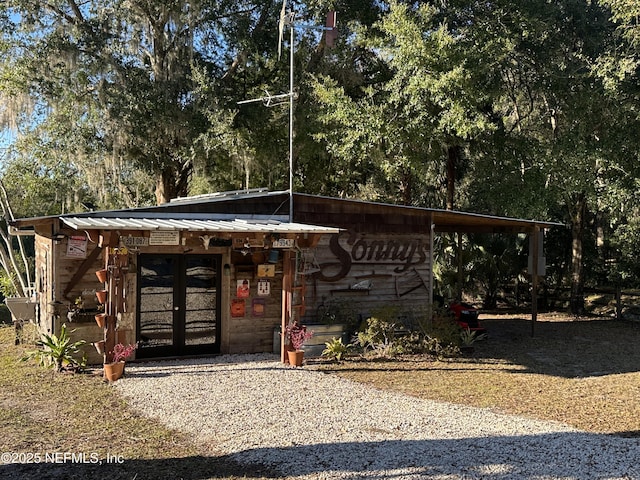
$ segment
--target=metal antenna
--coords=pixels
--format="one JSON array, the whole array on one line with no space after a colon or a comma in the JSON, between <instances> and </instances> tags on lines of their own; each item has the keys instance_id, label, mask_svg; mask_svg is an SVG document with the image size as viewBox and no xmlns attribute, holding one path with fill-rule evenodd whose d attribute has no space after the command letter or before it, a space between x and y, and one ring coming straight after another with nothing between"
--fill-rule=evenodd
<instances>
[{"instance_id":1,"label":"metal antenna","mask_svg":"<svg viewBox=\"0 0 640 480\"><path fill-rule=\"evenodd\" d=\"M289 222L293 223L293 140L294 132L293 128L294 118L294 101L297 97L294 88L294 59L295 47L294 43L295 37L295 13L292 9L287 12L287 0L283 0L279 21L278 54L278 58L280 61L282 50L282 46L285 27L289 26L290 32L290 49L289 82L289 92L285 94L281 94L272 96L265 90L266 96L254 99L237 102L238 105L258 102L262 102L267 107L275 106L284 104L288 97L289 103L289 210ZM335 12L328 12L326 27L305 27L327 31L326 42L328 47L332 47L336 36L336 16Z\"/></svg>"},{"instance_id":2,"label":"metal antenna","mask_svg":"<svg viewBox=\"0 0 640 480\"><path fill-rule=\"evenodd\" d=\"M295 13L292 9L288 15L283 15L286 7L286 0L283 0L283 6L280 19L280 30L283 31L284 25L288 25L290 29L290 77L289 100L289 221L293 224L293 138L294 132L293 128L294 114L294 29L294 23Z\"/></svg>"}]
</instances>

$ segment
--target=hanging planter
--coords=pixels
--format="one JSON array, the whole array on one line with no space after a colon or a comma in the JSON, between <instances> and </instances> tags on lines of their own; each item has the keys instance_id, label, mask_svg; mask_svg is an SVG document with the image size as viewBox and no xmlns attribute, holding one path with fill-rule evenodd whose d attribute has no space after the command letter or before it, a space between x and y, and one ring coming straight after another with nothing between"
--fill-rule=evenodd
<instances>
[{"instance_id":1,"label":"hanging planter","mask_svg":"<svg viewBox=\"0 0 640 480\"><path fill-rule=\"evenodd\" d=\"M97 323L100 328L105 328L106 323L106 319L107 315L105 313L95 314L95 319Z\"/></svg>"},{"instance_id":2,"label":"hanging planter","mask_svg":"<svg viewBox=\"0 0 640 480\"><path fill-rule=\"evenodd\" d=\"M95 272L95 273L100 283L104 283L107 281L108 277L108 270L106 269L102 269Z\"/></svg>"},{"instance_id":3,"label":"hanging planter","mask_svg":"<svg viewBox=\"0 0 640 480\"><path fill-rule=\"evenodd\" d=\"M97 292L96 290L96 295L97 299L100 304L104 304L106 303L108 291L106 290L98 290Z\"/></svg>"},{"instance_id":4,"label":"hanging planter","mask_svg":"<svg viewBox=\"0 0 640 480\"><path fill-rule=\"evenodd\" d=\"M98 353L98 354L103 355L105 351L104 346L105 348L105 342L103 339L102 341L94 342L93 345Z\"/></svg>"}]
</instances>

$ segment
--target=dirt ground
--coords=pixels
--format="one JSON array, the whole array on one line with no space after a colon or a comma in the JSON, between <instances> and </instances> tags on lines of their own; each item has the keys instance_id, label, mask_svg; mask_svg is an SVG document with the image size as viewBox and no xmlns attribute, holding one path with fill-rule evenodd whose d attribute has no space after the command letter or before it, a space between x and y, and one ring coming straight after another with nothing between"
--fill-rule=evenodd
<instances>
[{"instance_id":1,"label":"dirt ground","mask_svg":"<svg viewBox=\"0 0 640 480\"><path fill-rule=\"evenodd\" d=\"M355 380L421 397L489 408L499 411L558 421L589 431L628 436L640 436L640 323L633 321L620 321L607 317L589 317L577 318L562 314L541 313L535 326L527 315L483 313L480 318L489 333L489 339L476 343L473 354L460 358L439 361L423 356L410 356L393 360L368 361L351 359L341 364L319 365L315 367Z\"/></svg>"}]
</instances>

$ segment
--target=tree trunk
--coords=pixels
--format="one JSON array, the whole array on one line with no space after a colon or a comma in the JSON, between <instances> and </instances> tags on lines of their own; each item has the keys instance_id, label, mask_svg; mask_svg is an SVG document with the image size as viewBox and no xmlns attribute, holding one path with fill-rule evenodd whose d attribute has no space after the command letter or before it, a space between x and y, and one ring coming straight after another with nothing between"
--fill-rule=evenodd
<instances>
[{"instance_id":1,"label":"tree trunk","mask_svg":"<svg viewBox=\"0 0 640 480\"><path fill-rule=\"evenodd\" d=\"M571 286L570 309L571 313L575 315L581 315L584 311L584 289L583 266L583 234L585 226L586 206L586 196L584 192L580 192L574 200L574 204L569 206L571 214L572 228L572 248L571 271Z\"/></svg>"},{"instance_id":2,"label":"tree trunk","mask_svg":"<svg viewBox=\"0 0 640 480\"><path fill-rule=\"evenodd\" d=\"M447 158L446 181L447 188L446 199L446 210L454 210L455 186L457 166L459 162L459 148L455 146L449 146L447 149Z\"/></svg>"},{"instance_id":3,"label":"tree trunk","mask_svg":"<svg viewBox=\"0 0 640 480\"><path fill-rule=\"evenodd\" d=\"M173 166L168 166L156 175L156 186L155 193L157 205L166 203L175 198L187 196L189 192L188 187L191 174L191 170L190 163L186 165L181 165L182 168L179 170Z\"/></svg>"}]
</instances>

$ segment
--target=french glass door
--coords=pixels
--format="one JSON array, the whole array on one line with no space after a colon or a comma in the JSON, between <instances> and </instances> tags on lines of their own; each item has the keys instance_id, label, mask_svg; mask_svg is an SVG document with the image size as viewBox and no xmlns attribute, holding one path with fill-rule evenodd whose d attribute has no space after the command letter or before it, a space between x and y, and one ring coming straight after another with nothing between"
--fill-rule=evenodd
<instances>
[{"instance_id":1,"label":"french glass door","mask_svg":"<svg viewBox=\"0 0 640 480\"><path fill-rule=\"evenodd\" d=\"M171 255L141 254L138 259L137 337L139 344L136 356L140 358L192 355L196 354L219 353L220 347L220 317L221 293L220 282L221 276L220 255Z\"/></svg>"}]
</instances>

